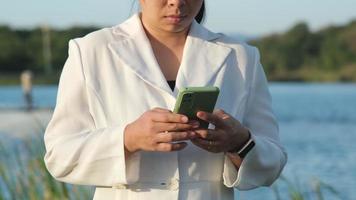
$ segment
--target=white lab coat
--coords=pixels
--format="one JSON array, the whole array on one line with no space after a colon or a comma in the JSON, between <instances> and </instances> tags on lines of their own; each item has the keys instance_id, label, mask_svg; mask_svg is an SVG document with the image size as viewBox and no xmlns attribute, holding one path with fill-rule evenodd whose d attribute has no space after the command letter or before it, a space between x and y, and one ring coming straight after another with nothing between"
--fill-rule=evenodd
<instances>
[{"instance_id":1,"label":"white lab coat","mask_svg":"<svg viewBox=\"0 0 356 200\"><path fill-rule=\"evenodd\" d=\"M97 187L94 199L121 199L125 200L136 199L154 200L161 199L177 200L182 199L199 199L206 200L233 199L233 188L244 190L252 189L261 186L267 186L277 179L286 162L286 154L279 143L278 126L271 108L271 98L268 90L266 78L260 63L258 50L244 43L232 40L221 34L212 33L194 21L186 41L182 60L176 80L176 87L172 92L159 67L142 26L137 14L118 26L100 30L81 38L69 41L69 56L62 72L59 85L56 108L45 133L45 142L46 148L45 163L50 173L58 180L75 184L93 185ZM179 88L190 86L206 86L211 85L220 87L220 94L216 106L229 113L249 128L256 145L245 158L238 172L227 156L222 153L210 153L199 148L189 142L187 147L182 151L169 153L151 152L139 152L125 160L124 150L123 130L127 124L135 120L146 111L155 107L173 109Z\"/></svg>"}]
</instances>

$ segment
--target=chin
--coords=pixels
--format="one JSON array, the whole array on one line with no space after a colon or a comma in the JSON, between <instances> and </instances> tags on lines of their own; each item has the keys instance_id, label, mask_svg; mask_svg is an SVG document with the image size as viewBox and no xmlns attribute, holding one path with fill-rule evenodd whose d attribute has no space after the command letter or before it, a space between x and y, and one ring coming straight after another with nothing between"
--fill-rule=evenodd
<instances>
[{"instance_id":1,"label":"chin","mask_svg":"<svg viewBox=\"0 0 356 200\"><path fill-rule=\"evenodd\" d=\"M171 32L176 33L184 31L188 29L189 29L189 25L187 26L180 26L173 25L169 26L165 27L165 28L164 30L168 32Z\"/></svg>"}]
</instances>

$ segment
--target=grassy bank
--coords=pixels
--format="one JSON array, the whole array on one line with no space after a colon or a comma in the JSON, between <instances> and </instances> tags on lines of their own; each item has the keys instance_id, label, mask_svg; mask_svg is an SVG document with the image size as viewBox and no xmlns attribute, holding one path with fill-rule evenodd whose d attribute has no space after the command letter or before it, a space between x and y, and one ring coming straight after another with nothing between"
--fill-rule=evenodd
<instances>
[{"instance_id":1,"label":"grassy bank","mask_svg":"<svg viewBox=\"0 0 356 200\"><path fill-rule=\"evenodd\" d=\"M291 81L296 82L319 82L323 83L336 82L356 82L356 65L352 65L345 67L339 71L335 71L331 70L327 71L320 71L320 69L314 68L304 68L293 71L289 71L281 70L275 72L271 72L267 73L268 81L289 82ZM37 85L57 85L60 77L60 72L50 75L40 74L35 74L33 81ZM0 73L0 85L20 85L20 74L12 73Z\"/></svg>"},{"instance_id":2,"label":"grassy bank","mask_svg":"<svg viewBox=\"0 0 356 200\"><path fill-rule=\"evenodd\" d=\"M288 71L282 69L277 71L267 73L267 76L270 81L283 81L287 82L291 81L296 82L322 82L320 83L327 82L356 82L356 65L350 65L339 70L321 70L317 68L313 67L304 67L296 70Z\"/></svg>"}]
</instances>

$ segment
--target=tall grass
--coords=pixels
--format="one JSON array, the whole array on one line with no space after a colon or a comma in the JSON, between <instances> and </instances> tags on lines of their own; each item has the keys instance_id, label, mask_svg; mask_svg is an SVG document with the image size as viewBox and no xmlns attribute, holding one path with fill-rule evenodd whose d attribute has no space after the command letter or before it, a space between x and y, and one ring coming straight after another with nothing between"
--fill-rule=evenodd
<instances>
[{"instance_id":1,"label":"tall grass","mask_svg":"<svg viewBox=\"0 0 356 200\"><path fill-rule=\"evenodd\" d=\"M42 134L38 134L33 137L25 139L17 139L11 138L8 140L2 138L0 142L0 200L11 200L15 199L26 200L57 200L67 199L84 200L91 199L93 195L93 188L82 186L76 186L56 181L49 173L46 168L43 159L45 152ZM35 123L38 124L40 133L44 132L44 128L38 119L34 117Z\"/></svg>"},{"instance_id":2,"label":"tall grass","mask_svg":"<svg viewBox=\"0 0 356 200\"><path fill-rule=\"evenodd\" d=\"M286 199L295 200L318 200L331 199L329 198L344 200L341 194L333 187L317 178L312 178L309 183L301 183L298 178L294 178L294 182L283 176L281 176L278 182L272 186L272 190L277 200L282 200ZM280 192L280 188L288 193L286 197L282 197L282 193ZM324 198L326 194L328 198Z\"/></svg>"},{"instance_id":3,"label":"tall grass","mask_svg":"<svg viewBox=\"0 0 356 200\"><path fill-rule=\"evenodd\" d=\"M22 199L37 200L42 199L46 200L67 199L92 199L92 188L80 186L75 186L56 181L48 172L43 161L45 150L42 138L38 137L22 141L17 141L13 148L3 144L0 147L1 154L0 157L1 162L0 167L0 199Z\"/></svg>"}]
</instances>

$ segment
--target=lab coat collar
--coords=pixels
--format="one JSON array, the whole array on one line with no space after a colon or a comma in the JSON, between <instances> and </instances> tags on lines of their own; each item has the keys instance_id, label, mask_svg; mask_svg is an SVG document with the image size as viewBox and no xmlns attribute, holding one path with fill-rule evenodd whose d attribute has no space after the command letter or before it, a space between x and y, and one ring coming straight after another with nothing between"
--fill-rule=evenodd
<instances>
[{"instance_id":1,"label":"lab coat collar","mask_svg":"<svg viewBox=\"0 0 356 200\"><path fill-rule=\"evenodd\" d=\"M231 48L212 42L213 41L221 37L221 35L211 32L199 24L194 20L190 28L187 38L180 67L176 79L176 88L179 88L191 86L204 86L211 85L210 81L223 65L226 59L231 52ZM176 97L178 92L176 89L172 92L163 74L155 57L150 43L146 35L140 19L139 14L136 14L123 23L113 28L113 34L120 38L109 44L109 47L114 54L124 63L129 67L142 79L154 87L170 94L171 96Z\"/></svg>"}]
</instances>

